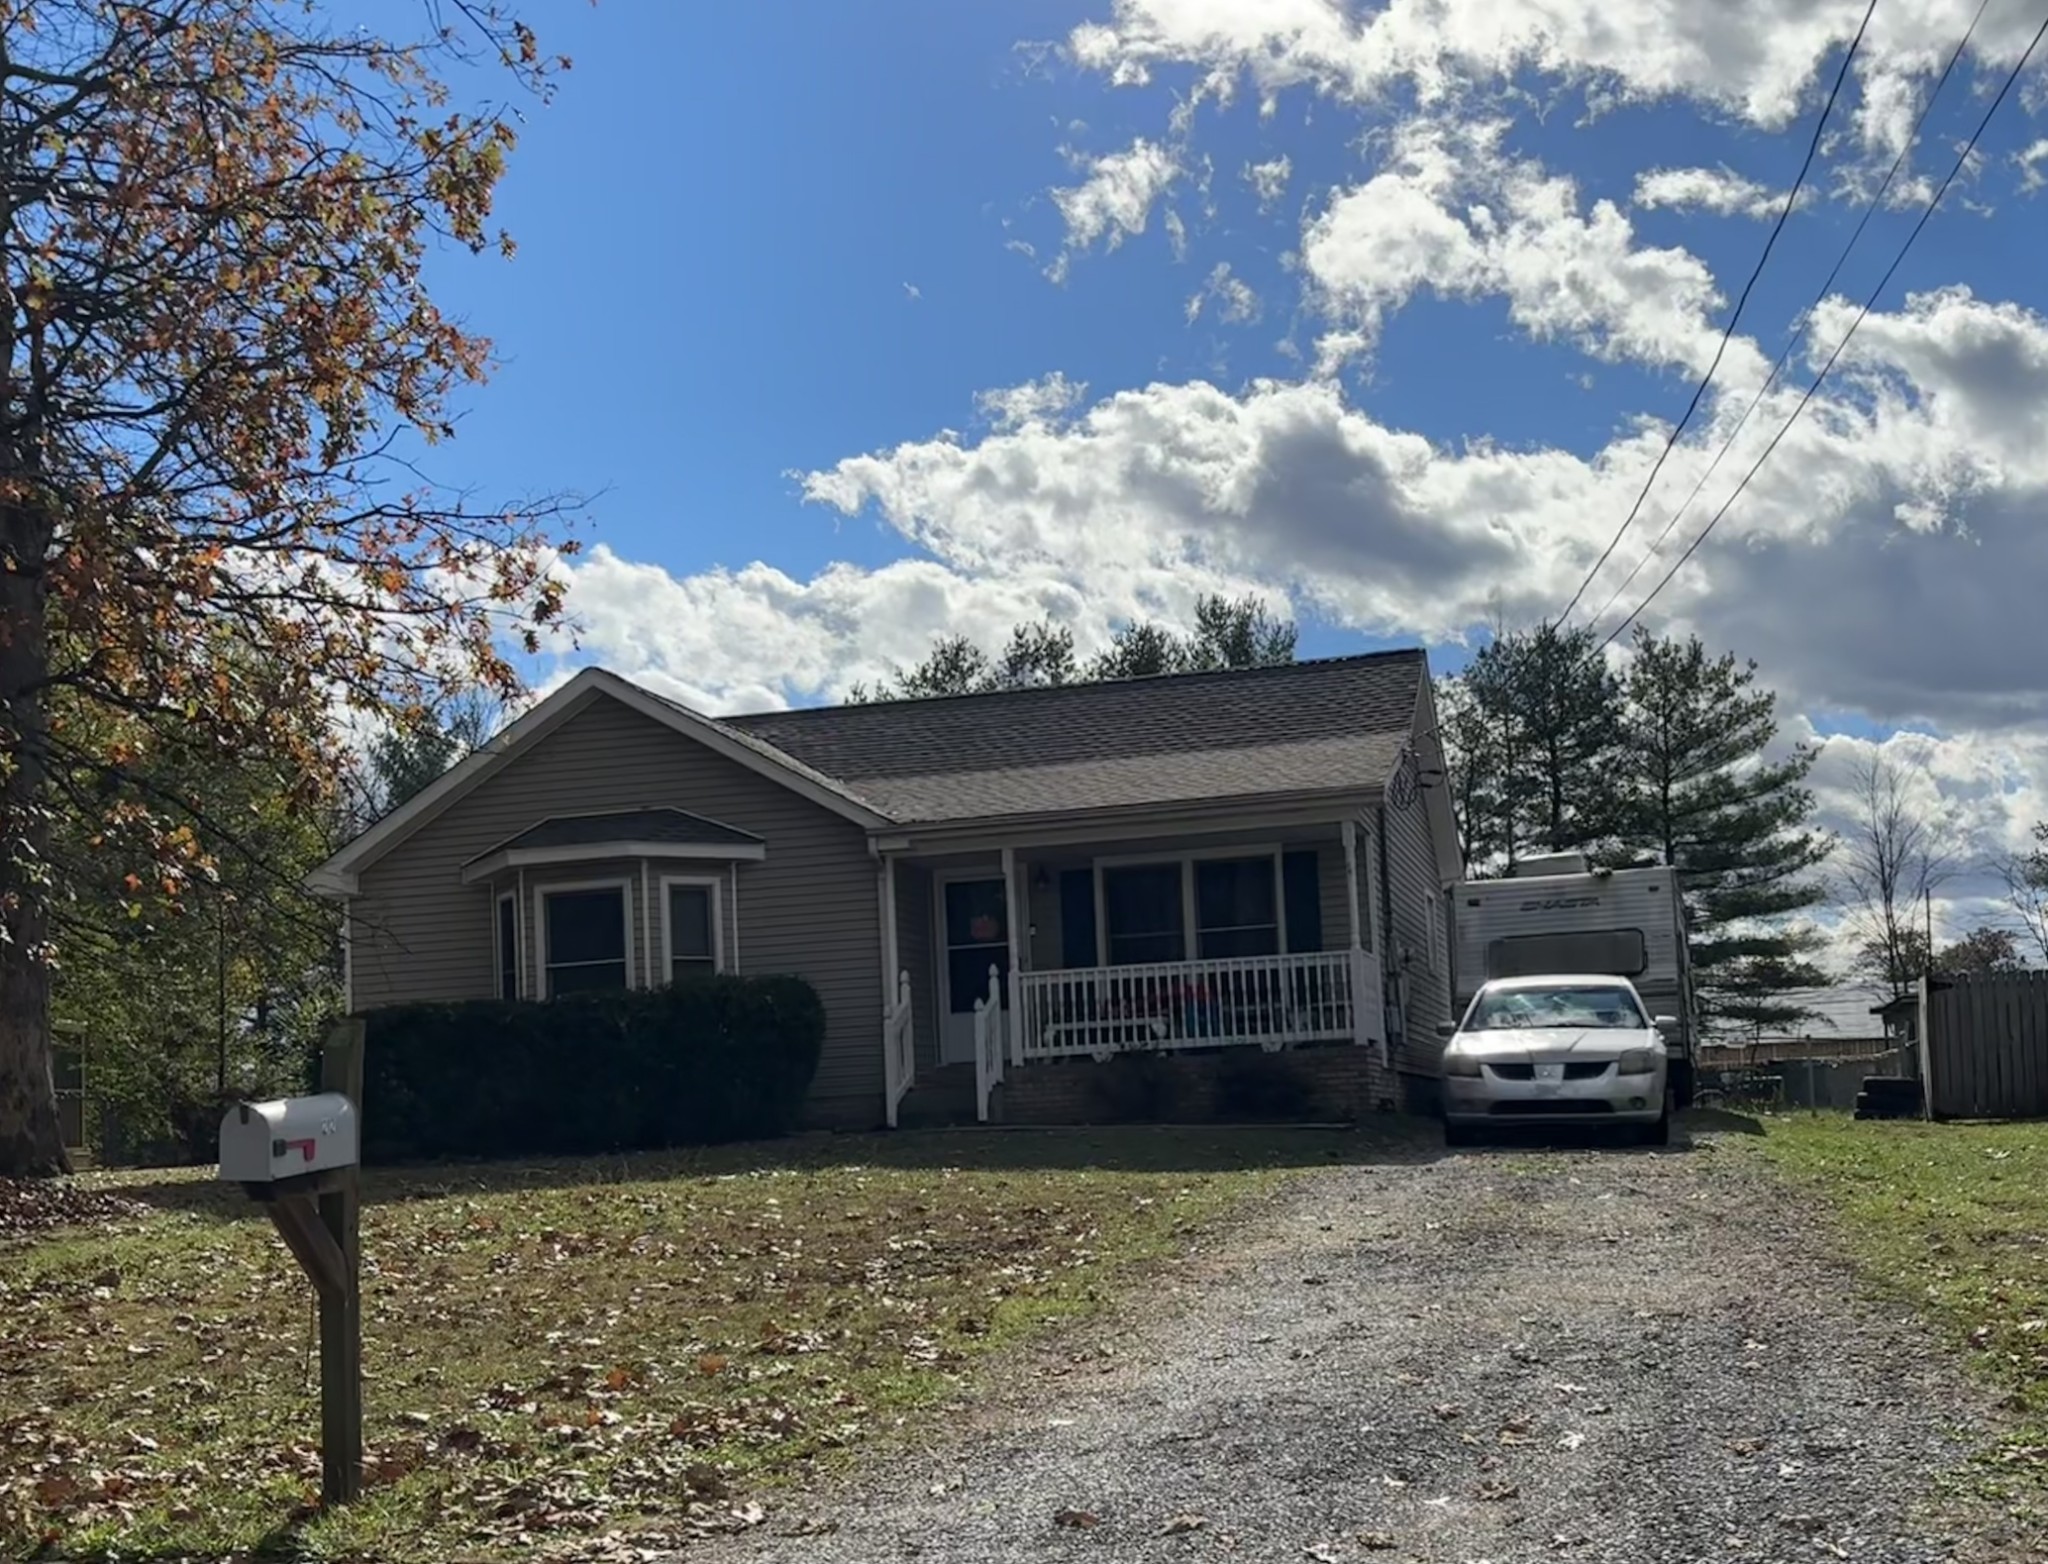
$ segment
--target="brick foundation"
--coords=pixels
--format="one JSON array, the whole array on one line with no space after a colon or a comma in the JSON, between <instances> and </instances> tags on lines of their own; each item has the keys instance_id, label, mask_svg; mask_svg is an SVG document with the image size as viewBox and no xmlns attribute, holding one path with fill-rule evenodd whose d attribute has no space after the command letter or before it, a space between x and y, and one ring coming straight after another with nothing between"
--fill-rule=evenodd
<instances>
[{"instance_id":1,"label":"brick foundation","mask_svg":"<svg viewBox=\"0 0 2048 1564\"><path fill-rule=\"evenodd\" d=\"M994 1116L1008 1124L1061 1125L1125 1122L1353 1121L1400 1106L1402 1086L1371 1046L1337 1044L1291 1048L1272 1055L1252 1047L1120 1055L1100 1065L1089 1059L1061 1059L1011 1067L997 1094Z\"/></svg>"}]
</instances>

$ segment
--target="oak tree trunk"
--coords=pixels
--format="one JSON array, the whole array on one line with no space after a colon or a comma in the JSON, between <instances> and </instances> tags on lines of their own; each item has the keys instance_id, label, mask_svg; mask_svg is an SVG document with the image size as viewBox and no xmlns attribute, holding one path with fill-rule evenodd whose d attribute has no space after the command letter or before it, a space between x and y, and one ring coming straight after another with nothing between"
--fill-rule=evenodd
<instances>
[{"instance_id":1,"label":"oak tree trunk","mask_svg":"<svg viewBox=\"0 0 2048 1564\"><path fill-rule=\"evenodd\" d=\"M46 583L40 565L49 541L47 525L17 508L0 519L0 580L0 764L0 1176L45 1175L71 1171L57 1114L49 1021L48 886L45 880L51 829L44 790L46 721L42 684L47 672Z\"/></svg>"}]
</instances>

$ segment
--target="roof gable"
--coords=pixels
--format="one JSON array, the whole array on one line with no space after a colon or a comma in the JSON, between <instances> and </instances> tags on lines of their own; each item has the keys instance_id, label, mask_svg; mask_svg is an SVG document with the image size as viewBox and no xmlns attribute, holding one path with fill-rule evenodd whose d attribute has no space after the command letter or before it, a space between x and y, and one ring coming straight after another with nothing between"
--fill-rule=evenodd
<instances>
[{"instance_id":1,"label":"roof gable","mask_svg":"<svg viewBox=\"0 0 2048 1564\"><path fill-rule=\"evenodd\" d=\"M890 821L848 789L754 735L743 734L605 670L585 669L399 808L388 813L347 844L309 877L309 888L322 895L347 896L356 893L358 873L450 807L596 700L610 698L866 828L888 825Z\"/></svg>"}]
</instances>

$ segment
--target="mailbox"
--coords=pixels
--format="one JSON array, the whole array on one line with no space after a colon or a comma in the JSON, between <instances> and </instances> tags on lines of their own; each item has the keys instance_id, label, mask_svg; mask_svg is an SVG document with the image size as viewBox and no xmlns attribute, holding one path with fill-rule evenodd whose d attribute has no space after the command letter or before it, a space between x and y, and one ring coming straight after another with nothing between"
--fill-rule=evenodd
<instances>
[{"instance_id":1,"label":"mailbox","mask_svg":"<svg viewBox=\"0 0 2048 1564\"><path fill-rule=\"evenodd\" d=\"M253 1184L269 1184L354 1166L358 1161L358 1129L350 1098L337 1092L237 1106L224 1116L221 1127L219 1176L222 1180Z\"/></svg>"}]
</instances>

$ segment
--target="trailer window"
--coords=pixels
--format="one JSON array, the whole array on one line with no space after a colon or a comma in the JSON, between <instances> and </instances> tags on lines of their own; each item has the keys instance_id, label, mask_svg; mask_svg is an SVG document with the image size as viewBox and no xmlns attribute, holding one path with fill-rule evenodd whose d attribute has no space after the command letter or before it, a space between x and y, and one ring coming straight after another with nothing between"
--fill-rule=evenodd
<instances>
[{"instance_id":1,"label":"trailer window","mask_svg":"<svg viewBox=\"0 0 2048 1564\"><path fill-rule=\"evenodd\" d=\"M1488 947L1486 976L1490 979L1558 974L1593 973L1627 977L1639 976L1647 967L1644 937L1639 929L1517 936L1494 940Z\"/></svg>"}]
</instances>

